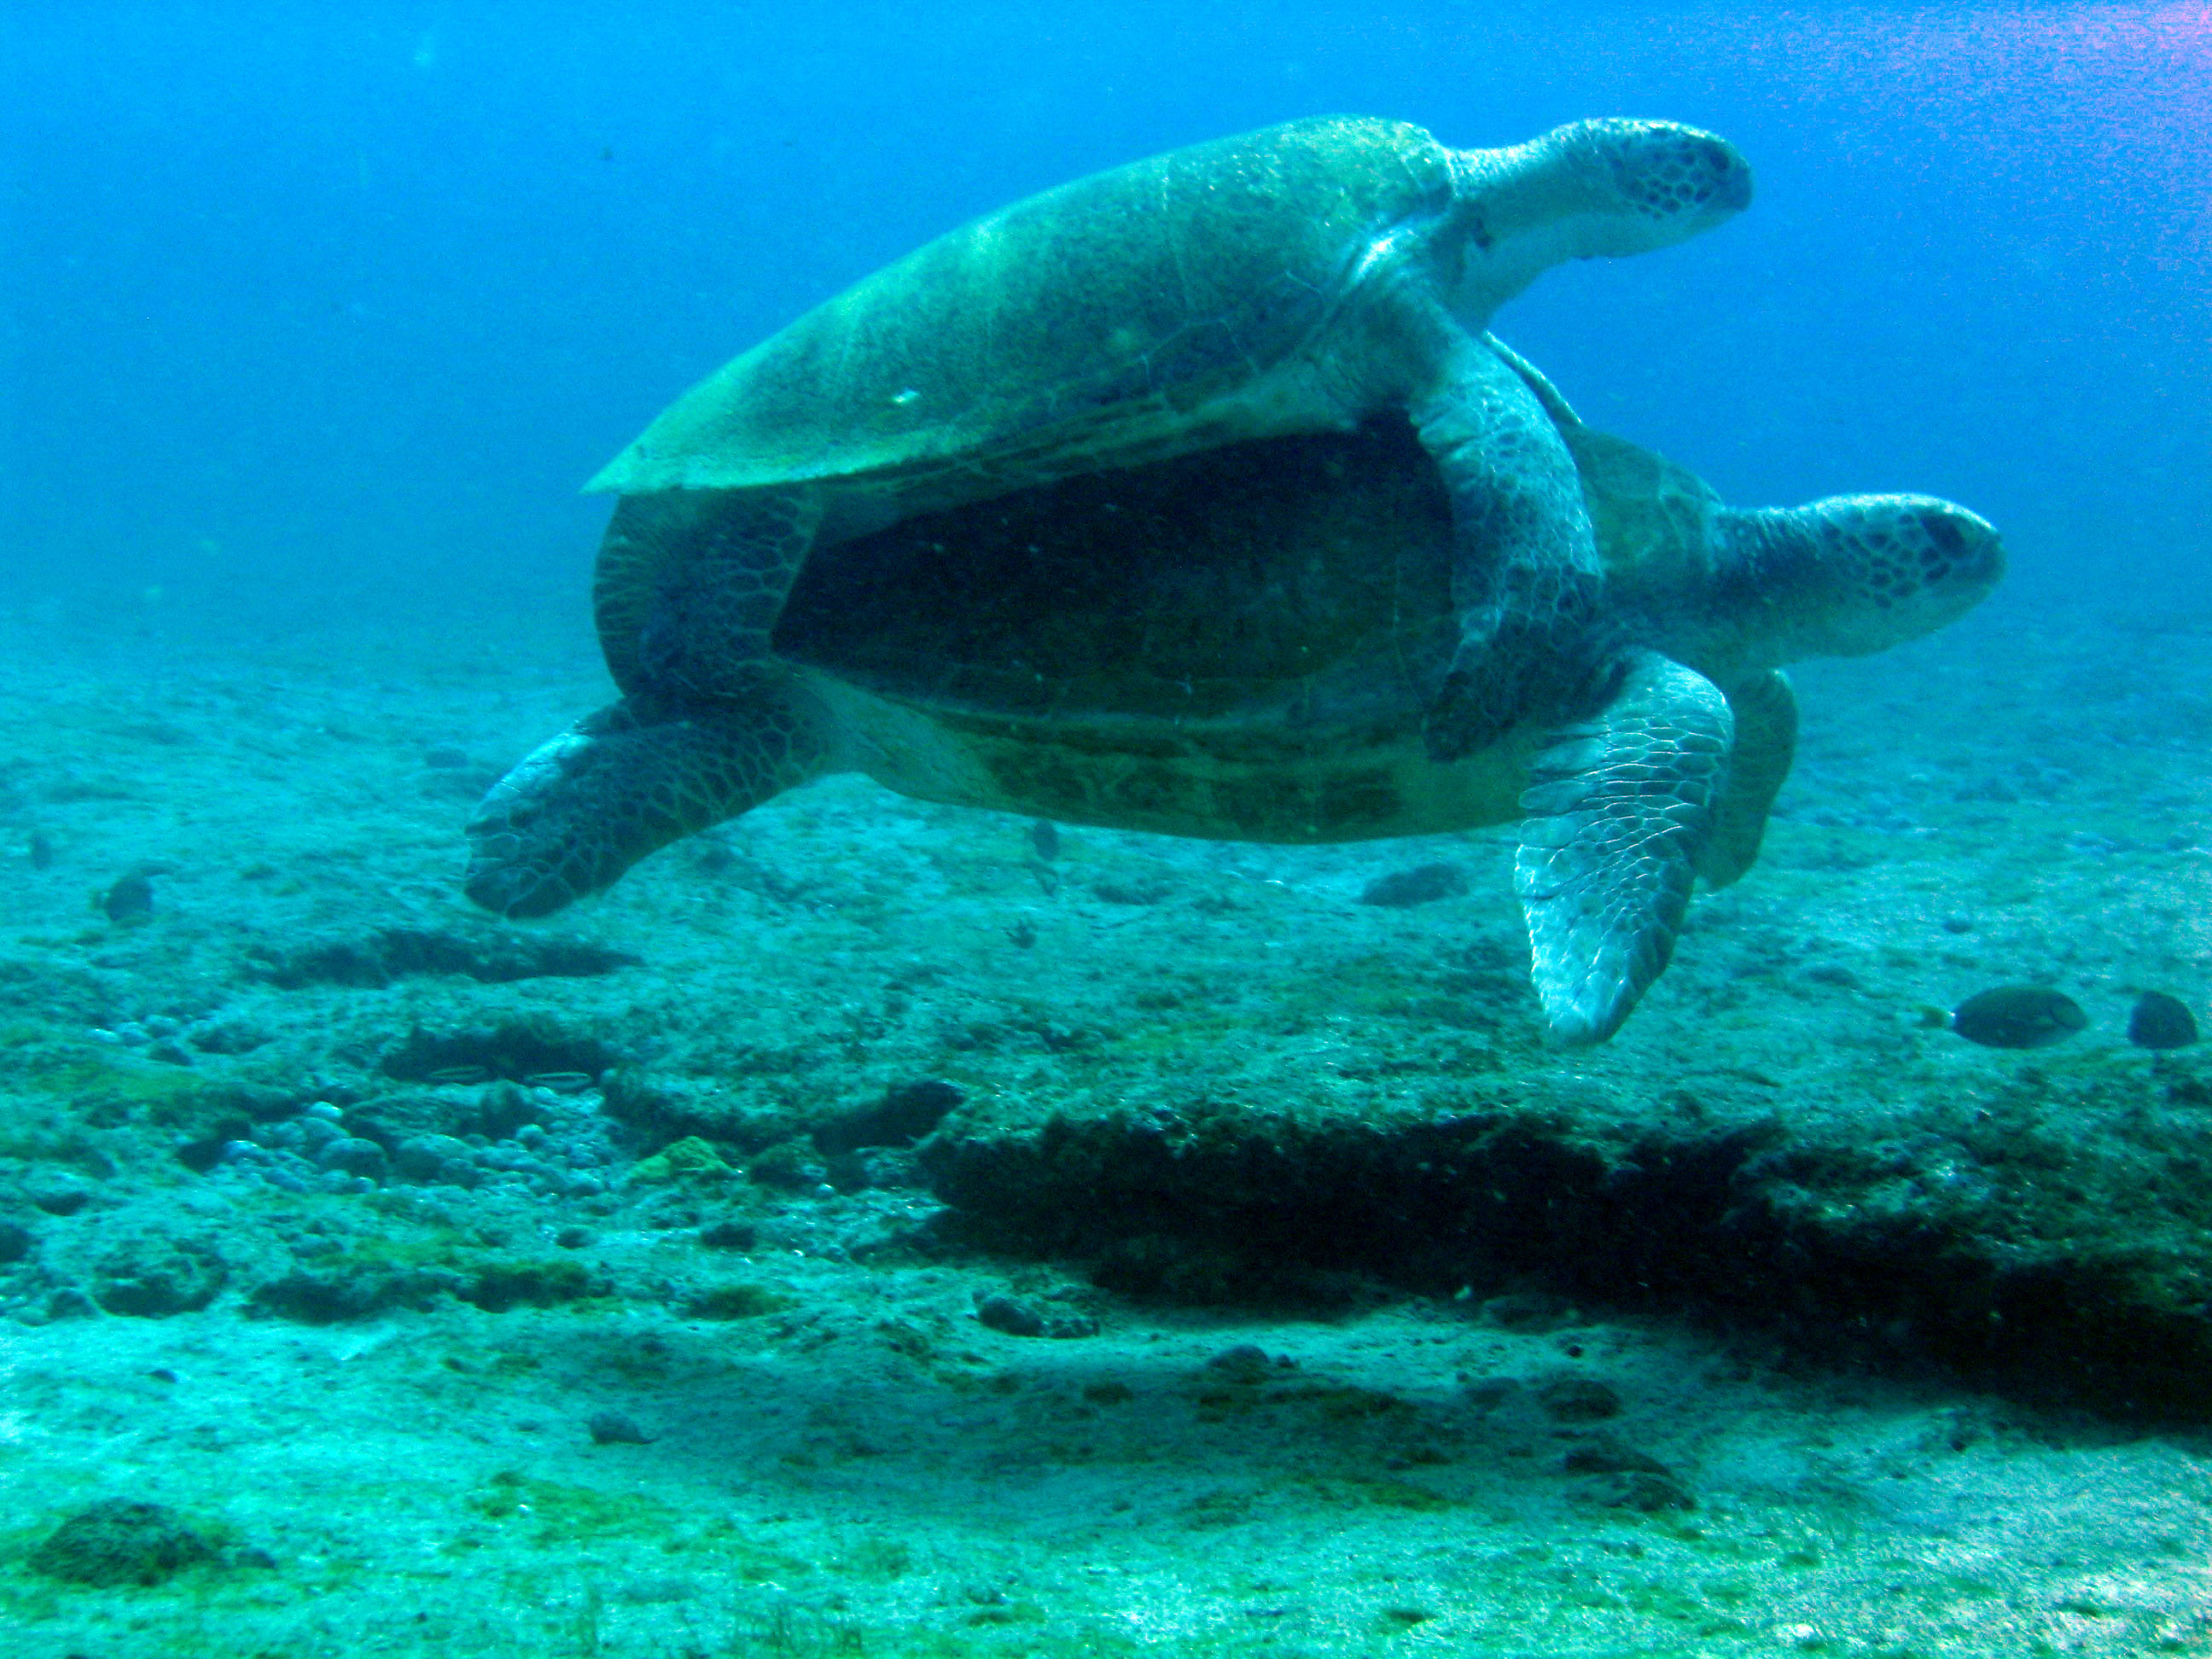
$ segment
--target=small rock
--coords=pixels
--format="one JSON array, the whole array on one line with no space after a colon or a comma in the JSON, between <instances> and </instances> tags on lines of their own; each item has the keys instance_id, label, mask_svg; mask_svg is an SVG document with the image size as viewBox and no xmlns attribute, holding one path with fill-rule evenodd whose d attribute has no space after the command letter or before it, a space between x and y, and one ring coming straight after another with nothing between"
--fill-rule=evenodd
<instances>
[{"instance_id":1,"label":"small rock","mask_svg":"<svg viewBox=\"0 0 2212 1659\"><path fill-rule=\"evenodd\" d=\"M1599 1502L1608 1507L1631 1510L1647 1514L1696 1510L1698 1503L1689 1491L1672 1476L1643 1472L1632 1472L1609 1477L1596 1495Z\"/></svg>"},{"instance_id":2,"label":"small rock","mask_svg":"<svg viewBox=\"0 0 2212 1659\"><path fill-rule=\"evenodd\" d=\"M1254 1344L1240 1344L1224 1350L1211 1357L1206 1363L1206 1369L1231 1382L1250 1383L1263 1381L1275 1370L1275 1364L1263 1349Z\"/></svg>"},{"instance_id":3,"label":"small rock","mask_svg":"<svg viewBox=\"0 0 2212 1659\"><path fill-rule=\"evenodd\" d=\"M650 1439L630 1417L620 1413L609 1411L597 1413L590 1418L586 1427L594 1444L650 1444Z\"/></svg>"},{"instance_id":4,"label":"small rock","mask_svg":"<svg viewBox=\"0 0 2212 1659\"><path fill-rule=\"evenodd\" d=\"M1456 865L1439 862L1423 865L1377 878L1368 884L1358 896L1361 903L1392 908L1406 908L1463 895L1469 890L1466 873Z\"/></svg>"},{"instance_id":5,"label":"small rock","mask_svg":"<svg viewBox=\"0 0 2212 1659\"><path fill-rule=\"evenodd\" d=\"M1559 1422L1583 1422L1601 1420L1619 1415L1623 1403L1616 1389L1595 1378L1565 1377L1547 1383L1537 1390L1537 1398L1547 1414Z\"/></svg>"},{"instance_id":6,"label":"small rock","mask_svg":"<svg viewBox=\"0 0 2212 1659\"><path fill-rule=\"evenodd\" d=\"M410 1137L398 1142L392 1158L398 1173L407 1180L427 1182L445 1179L451 1184L474 1186L480 1177L470 1161L471 1148L457 1138L439 1133ZM449 1165L457 1165L469 1173L466 1181L454 1180L444 1174Z\"/></svg>"},{"instance_id":7,"label":"small rock","mask_svg":"<svg viewBox=\"0 0 2212 1659\"><path fill-rule=\"evenodd\" d=\"M2142 994L2131 1012L2127 1034L2131 1043L2145 1048L2167 1050L2193 1046L2200 1036L2194 1016L2185 1002L2167 994L2153 991Z\"/></svg>"},{"instance_id":8,"label":"small rock","mask_svg":"<svg viewBox=\"0 0 2212 1659\"><path fill-rule=\"evenodd\" d=\"M1042 1316L1024 1302L1002 1294L994 1294L984 1298L977 1304L976 1317L987 1327L1012 1335L1022 1337L1037 1337L1045 1334L1046 1322Z\"/></svg>"},{"instance_id":9,"label":"small rock","mask_svg":"<svg viewBox=\"0 0 2212 1659\"><path fill-rule=\"evenodd\" d=\"M211 1240L202 1238L175 1238L151 1231L140 1235L121 1237L97 1263L91 1292L100 1309L111 1314L139 1318L164 1318L205 1309L227 1285L230 1271Z\"/></svg>"},{"instance_id":10,"label":"small rock","mask_svg":"<svg viewBox=\"0 0 2212 1659\"><path fill-rule=\"evenodd\" d=\"M710 1249L742 1251L752 1249L757 1242L757 1229L751 1222L725 1218L702 1228L698 1236L700 1244Z\"/></svg>"},{"instance_id":11,"label":"small rock","mask_svg":"<svg viewBox=\"0 0 2212 1659\"><path fill-rule=\"evenodd\" d=\"M29 1194L32 1202L40 1209L57 1217L68 1217L76 1214L91 1200L92 1194L88 1188L73 1185L53 1184L37 1187Z\"/></svg>"},{"instance_id":12,"label":"small rock","mask_svg":"<svg viewBox=\"0 0 2212 1659\"><path fill-rule=\"evenodd\" d=\"M143 922L149 917L155 906L150 878L143 872L133 872L116 880L100 896L96 905L113 924L130 925Z\"/></svg>"},{"instance_id":13,"label":"small rock","mask_svg":"<svg viewBox=\"0 0 2212 1659\"><path fill-rule=\"evenodd\" d=\"M1486 1299L1480 1305L1481 1318L1503 1328L1541 1331L1574 1322L1578 1316L1575 1305L1565 1297L1543 1291L1528 1291L1510 1292Z\"/></svg>"},{"instance_id":14,"label":"small rock","mask_svg":"<svg viewBox=\"0 0 2212 1659\"><path fill-rule=\"evenodd\" d=\"M31 1253L36 1237L30 1229L17 1222L0 1220L0 1265L22 1261Z\"/></svg>"},{"instance_id":15,"label":"small rock","mask_svg":"<svg viewBox=\"0 0 2212 1659\"><path fill-rule=\"evenodd\" d=\"M1155 905L1171 896L1175 890L1173 883L1155 877L1127 881L1107 878L1093 882L1091 890L1097 897L1107 902L1137 907Z\"/></svg>"},{"instance_id":16,"label":"small rock","mask_svg":"<svg viewBox=\"0 0 2212 1659\"><path fill-rule=\"evenodd\" d=\"M963 1091L949 1083L931 1078L895 1086L876 1104L834 1117L811 1132L817 1150L829 1155L850 1153L865 1147L908 1146L934 1131L942 1119L964 1099Z\"/></svg>"},{"instance_id":17,"label":"small rock","mask_svg":"<svg viewBox=\"0 0 2212 1659\"><path fill-rule=\"evenodd\" d=\"M1495 1410L1518 1391L1519 1384L1510 1377L1492 1376L1477 1378L1462 1377L1462 1395L1469 1406L1480 1411Z\"/></svg>"},{"instance_id":18,"label":"small rock","mask_svg":"<svg viewBox=\"0 0 2212 1659\"><path fill-rule=\"evenodd\" d=\"M1587 1474L1645 1474L1670 1476L1671 1472L1665 1463L1627 1446L1610 1435L1601 1433L1565 1452L1562 1465L1568 1472Z\"/></svg>"},{"instance_id":19,"label":"small rock","mask_svg":"<svg viewBox=\"0 0 2212 1659\"><path fill-rule=\"evenodd\" d=\"M340 1170L349 1175L375 1179L386 1172L387 1160L384 1149L373 1140L341 1136L327 1142L317 1156L318 1165L326 1170Z\"/></svg>"},{"instance_id":20,"label":"small rock","mask_svg":"<svg viewBox=\"0 0 2212 1659\"><path fill-rule=\"evenodd\" d=\"M216 1549L163 1504L116 1498L96 1503L64 1523L31 1553L27 1562L33 1570L50 1577L97 1587L160 1584L186 1567L216 1560Z\"/></svg>"},{"instance_id":21,"label":"small rock","mask_svg":"<svg viewBox=\"0 0 2212 1659\"><path fill-rule=\"evenodd\" d=\"M64 1285L54 1290L47 1297L44 1310L46 1319L52 1321L96 1317L100 1309L82 1290L74 1285Z\"/></svg>"}]
</instances>

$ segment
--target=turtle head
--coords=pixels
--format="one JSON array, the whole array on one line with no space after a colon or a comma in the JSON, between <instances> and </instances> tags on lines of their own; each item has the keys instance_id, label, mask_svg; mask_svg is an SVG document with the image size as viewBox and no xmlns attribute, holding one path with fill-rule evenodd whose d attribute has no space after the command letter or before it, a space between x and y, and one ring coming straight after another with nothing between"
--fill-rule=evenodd
<instances>
[{"instance_id":1,"label":"turtle head","mask_svg":"<svg viewBox=\"0 0 2212 1659\"><path fill-rule=\"evenodd\" d=\"M1672 245L1720 224L1751 204L1753 177L1747 162L1728 140L1696 128L1664 121L1606 119L1579 122L1556 130L1535 143L1555 153L1557 167L1589 197L1600 233L1617 240L1595 252L1615 254L1639 252Z\"/></svg>"},{"instance_id":2,"label":"turtle head","mask_svg":"<svg viewBox=\"0 0 2212 1659\"><path fill-rule=\"evenodd\" d=\"M1527 143L1504 149L1455 152L1455 213L1448 220L1466 239L1455 307L1472 326L1545 269L1565 260L1632 254L1670 246L1718 225L1750 204L1751 168L1734 146L1715 134L1673 122L1601 118L1570 124Z\"/></svg>"},{"instance_id":3,"label":"turtle head","mask_svg":"<svg viewBox=\"0 0 2212 1659\"><path fill-rule=\"evenodd\" d=\"M1917 638L1958 619L1987 596L2004 573L2004 552L1996 531L1976 514L1941 499L1915 494L1837 496L1794 509L1723 510L1716 514L1717 611L1746 647L1746 654L1771 667L1803 656L1865 656Z\"/></svg>"}]
</instances>

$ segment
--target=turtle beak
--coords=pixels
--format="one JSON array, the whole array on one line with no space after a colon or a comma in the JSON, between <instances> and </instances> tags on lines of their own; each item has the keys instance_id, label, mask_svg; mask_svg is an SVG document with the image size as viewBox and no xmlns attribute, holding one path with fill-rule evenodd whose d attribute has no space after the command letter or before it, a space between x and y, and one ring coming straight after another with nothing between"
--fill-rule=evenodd
<instances>
[{"instance_id":1,"label":"turtle beak","mask_svg":"<svg viewBox=\"0 0 2212 1659\"><path fill-rule=\"evenodd\" d=\"M1706 164L1714 176L1711 205L1714 211L1731 215L1749 208L1753 196L1753 172L1745 158L1726 140L1708 134L1713 152Z\"/></svg>"}]
</instances>

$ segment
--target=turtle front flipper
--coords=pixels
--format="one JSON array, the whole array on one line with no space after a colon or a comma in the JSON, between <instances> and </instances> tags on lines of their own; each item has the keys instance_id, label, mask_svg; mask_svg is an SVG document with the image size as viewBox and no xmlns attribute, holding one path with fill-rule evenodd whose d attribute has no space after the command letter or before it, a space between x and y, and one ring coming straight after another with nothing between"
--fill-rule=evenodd
<instances>
[{"instance_id":1,"label":"turtle front flipper","mask_svg":"<svg viewBox=\"0 0 2212 1659\"><path fill-rule=\"evenodd\" d=\"M1615 696L1593 719L1561 729L1536 758L1532 783L1521 799L1524 815L1515 876L1531 940L1532 973L1554 1042L1593 1043L1610 1037L1668 961L1727 777L1735 725L1726 697L1704 677L1653 653L1632 654Z\"/></svg>"},{"instance_id":2,"label":"turtle front flipper","mask_svg":"<svg viewBox=\"0 0 2212 1659\"><path fill-rule=\"evenodd\" d=\"M1528 717L1557 716L1586 684L1602 568L1574 458L1540 396L1512 366L1444 317L1435 321L1450 341L1435 388L1409 406L1419 436L1441 471L1453 511L1452 592L1461 634L1444 684L1424 724L1426 749L1437 762L1455 760L1484 747Z\"/></svg>"},{"instance_id":3,"label":"turtle front flipper","mask_svg":"<svg viewBox=\"0 0 2212 1659\"><path fill-rule=\"evenodd\" d=\"M628 699L602 709L536 749L494 786L466 826L471 854L464 890L477 904L507 917L544 915L611 884L633 864L666 844L737 815L819 773L825 752L815 720L780 687L763 686L748 700L666 720L647 720Z\"/></svg>"},{"instance_id":4,"label":"turtle front flipper","mask_svg":"<svg viewBox=\"0 0 2212 1659\"><path fill-rule=\"evenodd\" d=\"M1696 860L1697 874L1712 889L1728 886L1748 872L1757 860L1772 804L1793 763L1798 721L1797 704L1789 680L1780 671L1771 671L1727 694L1735 728L1727 786L1715 809L1712 831Z\"/></svg>"}]
</instances>

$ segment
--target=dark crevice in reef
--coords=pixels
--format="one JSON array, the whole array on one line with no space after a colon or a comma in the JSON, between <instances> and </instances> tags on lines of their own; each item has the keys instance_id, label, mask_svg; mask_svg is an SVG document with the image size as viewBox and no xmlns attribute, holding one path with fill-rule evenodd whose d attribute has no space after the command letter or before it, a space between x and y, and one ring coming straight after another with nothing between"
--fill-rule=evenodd
<instances>
[{"instance_id":1,"label":"dark crevice in reef","mask_svg":"<svg viewBox=\"0 0 2212 1659\"><path fill-rule=\"evenodd\" d=\"M495 930L464 931L388 927L358 934L319 939L265 953L258 975L283 989L324 984L378 989L409 975L455 975L493 984L539 977L589 977L640 964L641 957L587 941L555 935Z\"/></svg>"},{"instance_id":2,"label":"dark crevice in reef","mask_svg":"<svg viewBox=\"0 0 2212 1659\"><path fill-rule=\"evenodd\" d=\"M530 1020L444 1031L417 1028L382 1057L380 1068L386 1075L403 1081L470 1084L495 1079L528 1083L550 1082L558 1087L589 1085L626 1057L624 1051L597 1037L575 1034L549 1020Z\"/></svg>"},{"instance_id":3,"label":"dark crevice in reef","mask_svg":"<svg viewBox=\"0 0 2212 1659\"><path fill-rule=\"evenodd\" d=\"M1095 1276L1117 1289L1200 1299L1259 1298L1298 1275L1356 1273L1427 1293L1537 1288L1615 1310L1672 1312L1765 1330L1826 1362L1909 1370L1934 1365L2023 1399L2153 1419L2212 1419L2212 1330L2194 1227L2136 1231L2118 1214L2100 1231L2064 1231L2018 1194L1978 1193L1972 1201L1906 1200L1878 1147L1793 1138L1778 1118L1710 1129L1599 1127L1560 1111L1524 1106L1389 1122L1244 1110L1177 1119L1117 1109L1026 1124L978 1125L957 1115L922 1148L922 1166L969 1241L1016 1252L1089 1259ZM2075 1194L2085 1211L2107 1195Z\"/></svg>"}]
</instances>

